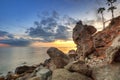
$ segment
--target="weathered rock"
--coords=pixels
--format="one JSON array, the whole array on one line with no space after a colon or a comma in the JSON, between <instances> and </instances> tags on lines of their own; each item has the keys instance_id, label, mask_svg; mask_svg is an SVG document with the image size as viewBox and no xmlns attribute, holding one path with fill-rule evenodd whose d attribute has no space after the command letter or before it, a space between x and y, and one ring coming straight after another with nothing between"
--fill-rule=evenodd
<instances>
[{"instance_id":1,"label":"weathered rock","mask_svg":"<svg viewBox=\"0 0 120 80\"><path fill-rule=\"evenodd\" d=\"M54 71L53 70L52 80L93 80L88 77L75 72L69 72L68 70L64 69L58 69Z\"/></svg>"},{"instance_id":2,"label":"weathered rock","mask_svg":"<svg viewBox=\"0 0 120 80\"><path fill-rule=\"evenodd\" d=\"M77 45L77 52L81 58L79 59L84 60L85 58L85 57L89 55L90 53L91 55L91 53L94 49L94 45L92 37L93 34L97 31L96 28L92 27L94 26L83 25L81 21L80 22L79 21L73 30L73 39L74 41Z\"/></svg>"},{"instance_id":3,"label":"weathered rock","mask_svg":"<svg viewBox=\"0 0 120 80\"><path fill-rule=\"evenodd\" d=\"M70 50L68 53L69 59L70 57L70 62L73 61L77 60L77 56L78 56L75 50Z\"/></svg>"},{"instance_id":4,"label":"weathered rock","mask_svg":"<svg viewBox=\"0 0 120 80\"><path fill-rule=\"evenodd\" d=\"M33 77L29 79L27 80L41 80L40 77Z\"/></svg>"},{"instance_id":5,"label":"weathered rock","mask_svg":"<svg viewBox=\"0 0 120 80\"><path fill-rule=\"evenodd\" d=\"M5 80L5 77L4 76L0 76L0 80Z\"/></svg>"},{"instance_id":6,"label":"weathered rock","mask_svg":"<svg viewBox=\"0 0 120 80\"><path fill-rule=\"evenodd\" d=\"M93 70L93 75L92 75L94 79L95 80L120 80L120 64L115 64L117 65L106 65L101 67L95 68Z\"/></svg>"},{"instance_id":7,"label":"weathered rock","mask_svg":"<svg viewBox=\"0 0 120 80\"><path fill-rule=\"evenodd\" d=\"M6 76L6 79L4 80L14 80L18 78L20 76L16 74L15 74L12 72L8 72Z\"/></svg>"},{"instance_id":8,"label":"weathered rock","mask_svg":"<svg viewBox=\"0 0 120 80\"><path fill-rule=\"evenodd\" d=\"M62 68L66 65L68 64L69 60L68 56L66 55L61 51L56 48L52 47L48 49L47 52L47 53L50 57L51 58L50 63L54 64L53 63L56 65L56 68ZM50 65L49 64L49 66L50 66Z\"/></svg>"},{"instance_id":9,"label":"weathered rock","mask_svg":"<svg viewBox=\"0 0 120 80\"><path fill-rule=\"evenodd\" d=\"M31 73L27 73L18 78L15 80L27 80L31 78Z\"/></svg>"},{"instance_id":10,"label":"weathered rock","mask_svg":"<svg viewBox=\"0 0 120 80\"><path fill-rule=\"evenodd\" d=\"M33 72L33 70L37 67L31 66L19 66L21 67L17 67L15 71L16 74L22 74L26 72L31 72L29 73Z\"/></svg>"},{"instance_id":11,"label":"weathered rock","mask_svg":"<svg viewBox=\"0 0 120 80\"><path fill-rule=\"evenodd\" d=\"M41 64L40 66L39 66L31 73L26 73L20 77L15 80L48 80L51 75L52 75L52 71L48 69L47 68L42 66Z\"/></svg>"},{"instance_id":12,"label":"weathered rock","mask_svg":"<svg viewBox=\"0 0 120 80\"><path fill-rule=\"evenodd\" d=\"M45 61L45 66L51 70L52 71L56 69L57 69L57 67L54 62L54 60L49 59Z\"/></svg>"},{"instance_id":13,"label":"weathered rock","mask_svg":"<svg viewBox=\"0 0 120 80\"><path fill-rule=\"evenodd\" d=\"M92 70L91 69L91 68L82 61L76 61L69 63L66 67L65 65L65 69L66 69L72 72L77 72L84 75L91 77Z\"/></svg>"},{"instance_id":14,"label":"weathered rock","mask_svg":"<svg viewBox=\"0 0 120 80\"><path fill-rule=\"evenodd\" d=\"M107 26L109 27L107 27L103 30L96 33L93 37L94 43L94 47L99 51L97 52L100 56L101 53L101 55L105 54L106 49L110 46L111 46L112 41L119 35L120 35L120 16L119 16L115 18L110 22L111 23ZM99 50L99 48L101 49L103 50Z\"/></svg>"},{"instance_id":15,"label":"weathered rock","mask_svg":"<svg viewBox=\"0 0 120 80\"><path fill-rule=\"evenodd\" d=\"M106 51L106 55L109 62L110 63L116 62L120 62L120 36L119 36L114 39L116 40L113 40L112 44Z\"/></svg>"},{"instance_id":16,"label":"weathered rock","mask_svg":"<svg viewBox=\"0 0 120 80\"><path fill-rule=\"evenodd\" d=\"M36 76L40 78L40 80L47 80L52 74L52 73L49 69L45 68L41 69L36 73Z\"/></svg>"}]
</instances>

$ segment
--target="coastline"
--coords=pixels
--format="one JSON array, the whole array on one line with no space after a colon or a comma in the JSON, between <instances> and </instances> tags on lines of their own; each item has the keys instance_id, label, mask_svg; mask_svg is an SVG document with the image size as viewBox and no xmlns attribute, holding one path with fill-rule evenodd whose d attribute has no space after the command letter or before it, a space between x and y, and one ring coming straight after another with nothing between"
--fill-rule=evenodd
<instances>
[{"instance_id":1,"label":"coastline","mask_svg":"<svg viewBox=\"0 0 120 80\"><path fill-rule=\"evenodd\" d=\"M109 26L104 29L103 30L96 33L97 29L93 26L84 24L80 21L78 22L73 30L73 40L75 43L77 47L77 49L75 50L70 50L67 55L62 51L57 48L53 47L50 47L46 52L49 57L49 59L46 59L44 62L37 65L29 66L24 65L22 66L17 67L14 72L7 72L9 73L5 76L0 77L0 80L119 80L120 78L120 35L120 16L114 18L109 25Z\"/></svg>"}]
</instances>

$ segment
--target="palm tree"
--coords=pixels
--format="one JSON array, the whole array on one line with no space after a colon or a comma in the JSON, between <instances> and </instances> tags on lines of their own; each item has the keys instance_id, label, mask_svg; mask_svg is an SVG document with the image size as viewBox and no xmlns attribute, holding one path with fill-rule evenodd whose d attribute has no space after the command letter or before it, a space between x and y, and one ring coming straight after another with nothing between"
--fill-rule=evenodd
<instances>
[{"instance_id":1,"label":"palm tree","mask_svg":"<svg viewBox=\"0 0 120 80\"><path fill-rule=\"evenodd\" d=\"M109 5L110 7L109 6L108 11L111 11L112 15L112 20L114 17L114 10L118 8L114 6L113 3L114 3L118 0L107 0L108 7Z\"/></svg>"},{"instance_id":2,"label":"palm tree","mask_svg":"<svg viewBox=\"0 0 120 80\"><path fill-rule=\"evenodd\" d=\"M114 10L118 8L114 6L112 6L108 8L108 11L111 11L112 15L112 20L114 17Z\"/></svg>"},{"instance_id":3,"label":"palm tree","mask_svg":"<svg viewBox=\"0 0 120 80\"><path fill-rule=\"evenodd\" d=\"M109 6L113 6L113 3L118 1L116 0L107 0L108 7Z\"/></svg>"},{"instance_id":4,"label":"palm tree","mask_svg":"<svg viewBox=\"0 0 120 80\"><path fill-rule=\"evenodd\" d=\"M103 29L105 29L105 26L104 17L103 14L104 16L103 12L105 11L105 8L104 7L100 7L97 12L101 14L102 18L103 25Z\"/></svg>"}]
</instances>

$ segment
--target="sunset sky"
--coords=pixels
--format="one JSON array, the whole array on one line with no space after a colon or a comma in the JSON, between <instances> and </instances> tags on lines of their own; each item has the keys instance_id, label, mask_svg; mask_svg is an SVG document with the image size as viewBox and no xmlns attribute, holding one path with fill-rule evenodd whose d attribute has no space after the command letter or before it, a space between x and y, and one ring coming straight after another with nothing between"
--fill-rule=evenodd
<instances>
[{"instance_id":1,"label":"sunset sky","mask_svg":"<svg viewBox=\"0 0 120 80\"><path fill-rule=\"evenodd\" d=\"M100 7L104 7L104 5L107 9L108 7L106 4L106 0L0 0L0 47L3 46L27 46L44 47L48 47L52 46L56 47L75 47L75 45L73 41L72 40L72 30L74 27L77 21L82 20L84 24L88 24L93 25L99 30L101 30L102 29L101 16L100 14L97 14L97 9ZM114 4L119 9L115 10L115 16L118 16L120 13L120 1L118 0L119 1ZM106 20L109 20L111 17L111 13L106 10L104 14Z\"/></svg>"}]
</instances>

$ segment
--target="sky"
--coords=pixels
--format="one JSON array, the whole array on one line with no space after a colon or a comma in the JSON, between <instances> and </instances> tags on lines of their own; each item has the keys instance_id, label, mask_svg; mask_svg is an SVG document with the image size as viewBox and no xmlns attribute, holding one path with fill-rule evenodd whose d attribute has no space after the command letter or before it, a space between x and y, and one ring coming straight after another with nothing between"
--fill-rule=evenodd
<instances>
[{"instance_id":1,"label":"sky","mask_svg":"<svg viewBox=\"0 0 120 80\"><path fill-rule=\"evenodd\" d=\"M100 14L97 14L97 10L98 8L103 6L107 7L106 2L106 0L0 0L0 46L37 46L41 47L56 46L60 47L64 45L65 46L70 46L68 45L69 43L72 47L76 45L74 43L72 40L72 30L74 27L77 21L81 20L86 24L92 25L96 27L99 30L103 29L102 28L101 18ZM119 1L115 3L115 7L116 5L118 9L115 12L115 16L118 16L120 12L120 4L119 6L120 1ZM111 14L106 9L106 12L104 14L106 20L108 20L111 18Z\"/></svg>"}]
</instances>

